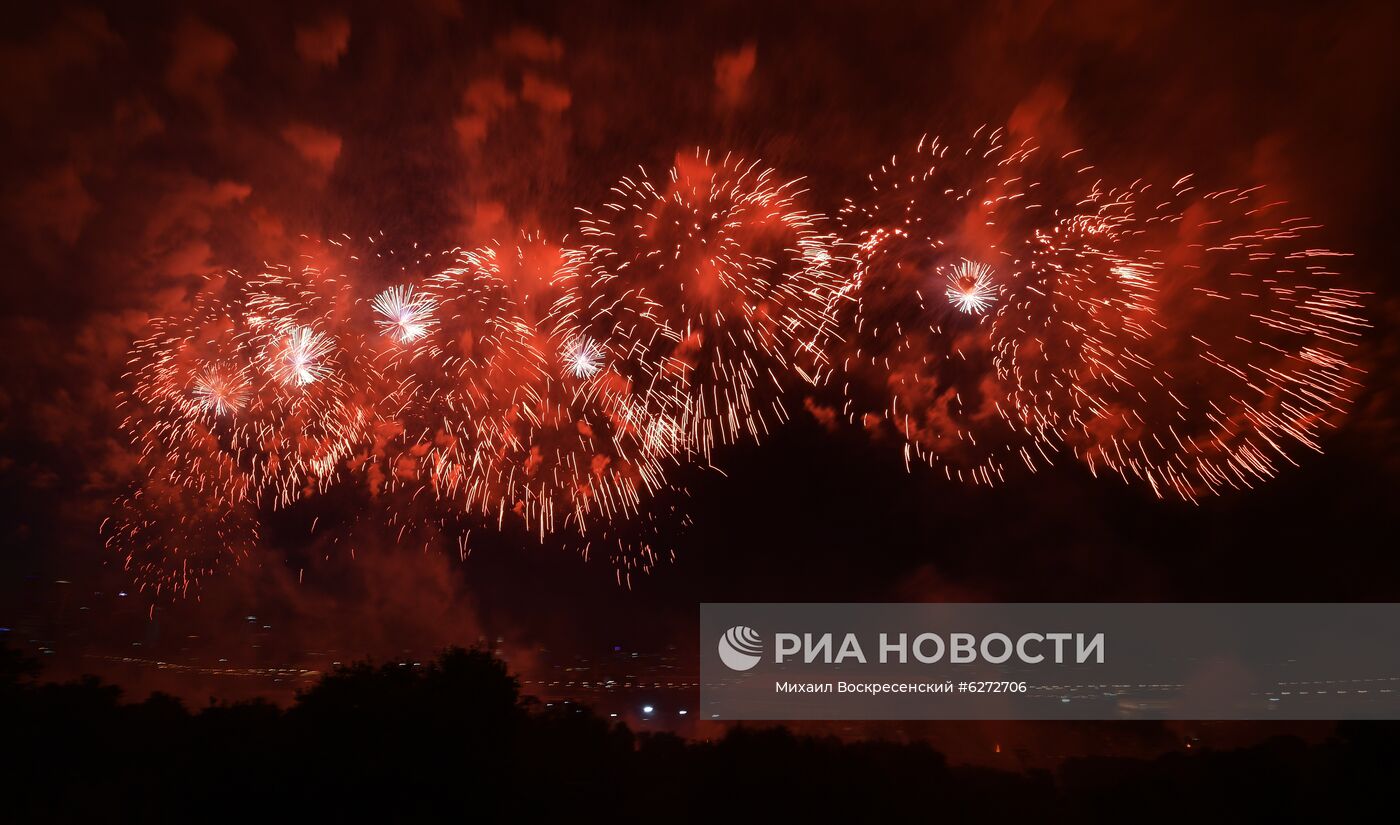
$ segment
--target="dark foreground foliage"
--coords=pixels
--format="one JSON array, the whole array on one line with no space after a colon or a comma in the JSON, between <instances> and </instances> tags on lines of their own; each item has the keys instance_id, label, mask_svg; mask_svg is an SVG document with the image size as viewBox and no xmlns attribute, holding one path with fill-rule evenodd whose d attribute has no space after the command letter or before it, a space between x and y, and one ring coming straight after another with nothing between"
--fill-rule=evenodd
<instances>
[{"instance_id":1,"label":"dark foreground foliage","mask_svg":"<svg viewBox=\"0 0 1400 825\"><path fill-rule=\"evenodd\" d=\"M1284 738L1239 751L1168 755L1154 760L1095 758L1067 760L1054 775L950 766L930 747L795 736L781 729L735 729L717 742L688 742L669 735L637 735L576 705L541 706L524 698L502 662L483 651L450 650L428 667L353 665L326 676L287 710L262 702L212 706L193 713L175 699L158 694L138 704L121 704L119 690L94 679L64 684L37 684L26 660L0 648L0 736L6 756L0 822L227 821L542 821L829 821L1086 822L1237 821L1344 821L1390 805L1400 731L1388 725L1344 726L1338 739L1318 746Z\"/></svg>"}]
</instances>

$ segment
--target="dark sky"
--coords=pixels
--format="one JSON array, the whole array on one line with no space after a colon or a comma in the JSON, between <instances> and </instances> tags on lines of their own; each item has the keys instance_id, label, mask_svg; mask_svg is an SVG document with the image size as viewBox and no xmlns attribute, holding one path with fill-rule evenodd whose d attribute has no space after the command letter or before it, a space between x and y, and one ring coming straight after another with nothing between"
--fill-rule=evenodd
<instances>
[{"instance_id":1,"label":"dark sky","mask_svg":"<svg viewBox=\"0 0 1400 825\"><path fill-rule=\"evenodd\" d=\"M21 648L51 650L56 672L105 669L134 687L238 693L227 681L176 683L94 657L134 655L161 661L323 667L329 658L426 654L442 645L499 637L514 666L529 674L543 646L554 657L673 647L689 669L699 601L870 600L1395 600L1395 535L1397 299L1392 288L1398 11L1393 3L862 3L512 4L409 0L397 3L34 4L9 10L0 49L4 277L0 277L0 463L3 479L0 633ZM1175 178L1190 171L1216 186L1265 184L1323 223L1328 246L1353 252L1345 272L1372 297L1364 394L1325 450L1261 489L1189 505L1159 501L1068 464L988 490L957 487L854 430L831 433L803 414L764 445L719 450L716 471L681 471L694 526L673 536L677 560L620 588L609 564L534 543L520 531L482 540L464 563L452 547L394 546L394 534L359 526L357 559L322 558L295 516L273 520L262 560L206 587L202 600L158 605L127 595L118 560L102 549L97 526L134 472L134 458L117 432L114 402L127 346L150 316L182 305L205 273L286 259L297 238L384 233L399 243L446 249L537 230L557 239L574 230L574 207L602 204L613 181L641 164L657 170L693 146L741 152L807 181L807 207L834 212L872 168L925 133L963 134L986 122L1084 148L1107 176Z\"/></svg>"}]
</instances>

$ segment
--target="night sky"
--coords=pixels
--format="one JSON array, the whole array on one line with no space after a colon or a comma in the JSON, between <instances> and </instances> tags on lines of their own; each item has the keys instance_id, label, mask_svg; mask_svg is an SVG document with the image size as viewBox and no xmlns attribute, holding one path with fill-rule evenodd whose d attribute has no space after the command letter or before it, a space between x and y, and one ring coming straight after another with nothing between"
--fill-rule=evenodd
<instances>
[{"instance_id":1,"label":"night sky","mask_svg":"<svg viewBox=\"0 0 1400 825\"><path fill-rule=\"evenodd\" d=\"M1393 549L1400 461L1396 428L1397 300L1392 286L1398 9L1392 3L868 3L510 4L409 0L398 3L33 4L9 10L0 47L3 249L0 410L0 640L44 658L55 679L93 671L140 695L156 687L190 698L288 695L288 683L113 663L119 656L188 665L325 669L331 661L427 655L444 646L488 640L528 679L575 657L670 656L678 681L694 681L699 601L1394 601L1400 564ZM833 214L881 162L926 134L964 135L985 122L1084 149L1106 176L1175 178L1190 171L1218 186L1264 185L1325 225L1325 244L1354 253L1342 270L1369 298L1370 331L1358 358L1367 386L1318 454L1256 490L1187 504L1160 500L1066 462L991 490L957 486L855 428L829 428L803 411L765 442L717 449L713 469L676 472L693 525L666 533L676 558L621 587L610 564L537 542L519 527L475 538L470 557L357 522L354 496L320 505L321 531L356 531L357 558L327 557L300 513L274 516L256 561L204 586L198 600L154 601L136 592L97 528L137 469L114 409L127 349L148 318L184 305L205 274L287 259L297 239L381 233L398 245L445 249L536 231L557 239L575 231L575 207L601 205L614 181L641 165L657 171L696 146L743 153L804 181L806 207Z\"/></svg>"}]
</instances>

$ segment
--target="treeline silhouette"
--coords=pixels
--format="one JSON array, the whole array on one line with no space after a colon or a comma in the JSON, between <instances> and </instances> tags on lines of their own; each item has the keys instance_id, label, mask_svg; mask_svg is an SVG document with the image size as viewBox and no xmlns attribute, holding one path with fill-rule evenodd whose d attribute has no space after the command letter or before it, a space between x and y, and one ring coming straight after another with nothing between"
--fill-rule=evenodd
<instances>
[{"instance_id":1,"label":"treeline silhouette","mask_svg":"<svg viewBox=\"0 0 1400 825\"><path fill-rule=\"evenodd\" d=\"M893 817L951 822L1130 822L1243 820L1334 821L1392 808L1398 737L1395 725L1345 725L1334 740L1313 746L1287 737L1242 750L1166 755L1156 759L1084 758L1066 760L1053 774L952 766L928 745L857 742L794 735L780 728L734 727L719 741L687 741L670 734L636 733L575 704L544 705L525 697L502 661L483 650L451 649L426 666L356 664L330 672L285 710L264 701L212 705L193 713L175 698L157 693L139 703L122 703L119 689L92 677L69 683L39 683L34 661L0 646L0 738L6 752L0 822L227 821L536 821L547 817L581 822L878 821Z\"/></svg>"}]
</instances>

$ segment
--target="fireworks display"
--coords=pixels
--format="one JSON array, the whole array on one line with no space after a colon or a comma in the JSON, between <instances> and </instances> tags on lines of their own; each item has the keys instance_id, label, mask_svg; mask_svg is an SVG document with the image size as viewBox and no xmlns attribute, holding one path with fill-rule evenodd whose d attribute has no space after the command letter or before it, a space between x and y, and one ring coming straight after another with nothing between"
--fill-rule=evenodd
<instances>
[{"instance_id":1,"label":"fireworks display","mask_svg":"<svg viewBox=\"0 0 1400 825\"><path fill-rule=\"evenodd\" d=\"M1348 256L1313 245L1318 223L1296 215L1262 188L1201 192L1188 176L1161 191L1140 183L1109 201L1094 265L1152 299L1136 300L1131 313L1139 318L1116 353L1100 348L1098 358L1076 386L1065 430L1068 444L1093 469L1103 469L1150 486L1155 493L1190 499L1228 489L1243 489L1274 476L1282 466L1295 463L1298 451L1320 451L1320 435L1339 421L1359 387L1360 371L1348 363L1364 327L1362 293L1346 287L1336 266Z\"/></svg>"},{"instance_id":2,"label":"fireworks display","mask_svg":"<svg viewBox=\"0 0 1400 825\"><path fill-rule=\"evenodd\" d=\"M183 313L155 319L132 349L121 425L139 451L144 474L103 528L135 576L155 592L188 593L202 577L256 552L260 514L297 505L342 484L387 502L395 524L418 520L502 529L517 521L542 541L563 534L584 551L603 546L620 573L650 569L664 550L648 525L669 499L684 464L711 465L720 446L763 438L787 419L795 396L839 391L847 421L902 444L906 463L924 462L951 479L987 486L1069 456L1093 471L1185 499L1254 485L1311 450L1346 411L1361 375L1349 362L1363 328L1363 293L1347 288L1336 266L1346 257L1316 246L1317 222L1296 216L1263 189L1199 191L1189 176L1168 185L1106 183L1079 151L1057 154L986 127L962 142L923 138L908 156L890 158L832 222L804 208L801 188L758 163L696 151L658 179L641 172L617 183L612 204L582 212L578 245L526 235L471 250L396 254L380 240L316 245L299 264L209 279Z\"/></svg>"},{"instance_id":3,"label":"fireworks display","mask_svg":"<svg viewBox=\"0 0 1400 825\"><path fill-rule=\"evenodd\" d=\"M714 445L759 438L788 417L782 399L792 387L817 382L826 361L821 345L831 325L830 306L842 283L833 266L832 237L821 233L823 219L798 208L796 182L781 182L773 171L729 155L718 159L699 153L680 157L666 178L626 177L613 188L618 200L582 220L585 263L567 278L558 309L561 321L590 337L574 347L600 346L612 359L647 414L674 420L685 448L708 457Z\"/></svg>"},{"instance_id":4,"label":"fireworks display","mask_svg":"<svg viewBox=\"0 0 1400 825\"><path fill-rule=\"evenodd\" d=\"M423 293L441 312L441 330L416 343L411 363L427 365L433 377L420 381L405 400L410 419L438 423L420 427L415 448L436 493L455 499L461 508L500 523L508 515L520 516L541 538L567 528L584 537L617 520L639 517L644 499L666 485L662 460L675 451L665 443L665 420L644 416L600 346L560 322L551 311L555 294L579 265L580 254L529 236L460 255L452 266L428 278Z\"/></svg>"},{"instance_id":5,"label":"fireworks display","mask_svg":"<svg viewBox=\"0 0 1400 825\"><path fill-rule=\"evenodd\" d=\"M908 158L893 157L871 176L871 191L845 206L841 215L855 252L854 277L837 309L846 344L840 348L847 417L873 431L892 429L905 443L906 460L922 460L954 479L987 486L1004 480L1010 467L1044 465L1060 447L1049 404L1038 398L1028 403L1019 381L1069 369L1081 343L1102 321L1081 325L1079 315L1059 312L1066 270L1075 268L1076 245L1054 243L1053 231L1080 211L1096 191L1091 170L1075 156L1053 157L1030 141L1011 143L1001 131L982 128L961 146L925 137ZM1027 366L1028 349L1011 342L1023 337L1063 351L1053 360Z\"/></svg>"},{"instance_id":6,"label":"fireworks display","mask_svg":"<svg viewBox=\"0 0 1400 825\"><path fill-rule=\"evenodd\" d=\"M904 439L906 453L976 485L998 483L1018 464L1034 470L1067 453L1089 466L1187 500L1268 479L1301 450L1318 450L1318 436L1345 412L1361 374L1348 362L1364 324L1361 293L1344 287L1334 266L1343 256L1310 243L1319 227L1257 189L1198 193L1188 176L1162 189L1140 182L1112 189L1074 152L1052 157L1032 141L1011 142L1000 130L981 130L962 146L924 138L909 159L893 159L873 176L870 196L850 202L842 215L858 252L842 329L849 330L842 358L847 417L873 428L891 427Z\"/></svg>"}]
</instances>

